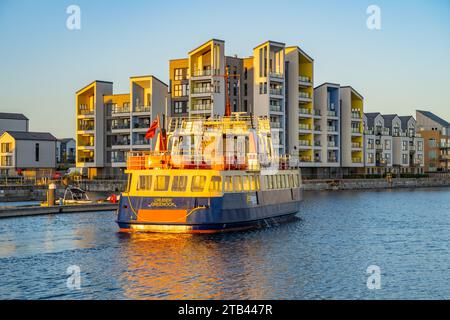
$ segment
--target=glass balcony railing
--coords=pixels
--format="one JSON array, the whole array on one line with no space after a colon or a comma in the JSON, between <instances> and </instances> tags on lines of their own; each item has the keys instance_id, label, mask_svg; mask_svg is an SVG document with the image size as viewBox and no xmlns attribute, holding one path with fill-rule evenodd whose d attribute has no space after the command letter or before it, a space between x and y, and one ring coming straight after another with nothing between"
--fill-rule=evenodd
<instances>
[{"instance_id":1,"label":"glass balcony railing","mask_svg":"<svg viewBox=\"0 0 450 320\"><path fill-rule=\"evenodd\" d=\"M119 108L113 108L111 111L111 112L113 115L116 114L128 113L130 112L130 108L128 107L123 107Z\"/></svg>"},{"instance_id":2,"label":"glass balcony railing","mask_svg":"<svg viewBox=\"0 0 450 320\"><path fill-rule=\"evenodd\" d=\"M357 149L363 148L362 147L360 143L352 143L351 146L352 144L352 148Z\"/></svg>"},{"instance_id":3,"label":"glass balcony railing","mask_svg":"<svg viewBox=\"0 0 450 320\"><path fill-rule=\"evenodd\" d=\"M332 126L328 126L327 128L328 132L337 132L337 131L336 127Z\"/></svg>"},{"instance_id":4,"label":"glass balcony railing","mask_svg":"<svg viewBox=\"0 0 450 320\"><path fill-rule=\"evenodd\" d=\"M151 112L151 106L135 106L134 111L135 112Z\"/></svg>"},{"instance_id":5,"label":"glass balcony railing","mask_svg":"<svg viewBox=\"0 0 450 320\"><path fill-rule=\"evenodd\" d=\"M78 162L83 163L94 163L94 158L92 157L79 157L78 160Z\"/></svg>"},{"instance_id":6,"label":"glass balcony railing","mask_svg":"<svg viewBox=\"0 0 450 320\"><path fill-rule=\"evenodd\" d=\"M282 112L282 108L281 105L270 105L270 111L273 112Z\"/></svg>"},{"instance_id":7,"label":"glass balcony railing","mask_svg":"<svg viewBox=\"0 0 450 320\"><path fill-rule=\"evenodd\" d=\"M210 103L206 104L196 104L192 105L191 111L211 111L212 108L212 104Z\"/></svg>"},{"instance_id":8,"label":"glass balcony railing","mask_svg":"<svg viewBox=\"0 0 450 320\"><path fill-rule=\"evenodd\" d=\"M281 128L281 123L279 122L271 122L270 124L271 128L273 128L277 129Z\"/></svg>"},{"instance_id":9,"label":"glass balcony railing","mask_svg":"<svg viewBox=\"0 0 450 320\"><path fill-rule=\"evenodd\" d=\"M336 117L337 116L337 112L334 110L328 110L328 116L332 117Z\"/></svg>"},{"instance_id":10,"label":"glass balcony railing","mask_svg":"<svg viewBox=\"0 0 450 320\"><path fill-rule=\"evenodd\" d=\"M205 87L196 87L192 88L192 93L195 94L200 94L207 93L205 94L213 93L213 87L209 86Z\"/></svg>"},{"instance_id":11,"label":"glass balcony railing","mask_svg":"<svg viewBox=\"0 0 450 320\"><path fill-rule=\"evenodd\" d=\"M299 159L300 162L307 163L312 162L312 157L310 156L300 156Z\"/></svg>"},{"instance_id":12,"label":"glass balcony railing","mask_svg":"<svg viewBox=\"0 0 450 320\"><path fill-rule=\"evenodd\" d=\"M117 146L126 146L130 145L130 140L119 140L114 142L113 141L112 145Z\"/></svg>"},{"instance_id":13,"label":"glass balcony railing","mask_svg":"<svg viewBox=\"0 0 450 320\"><path fill-rule=\"evenodd\" d=\"M149 145L150 143L150 141L145 139L138 139L140 140L135 140L133 144L136 145Z\"/></svg>"},{"instance_id":14,"label":"glass balcony railing","mask_svg":"<svg viewBox=\"0 0 450 320\"><path fill-rule=\"evenodd\" d=\"M336 143L333 141L328 141L328 147L333 148L337 147L336 146Z\"/></svg>"},{"instance_id":15,"label":"glass balcony railing","mask_svg":"<svg viewBox=\"0 0 450 320\"><path fill-rule=\"evenodd\" d=\"M145 129L150 127L150 124L149 123L141 122L139 123L135 123L133 126L134 129Z\"/></svg>"},{"instance_id":16,"label":"glass balcony railing","mask_svg":"<svg viewBox=\"0 0 450 320\"><path fill-rule=\"evenodd\" d=\"M299 129L302 130L311 130L311 125L307 124L304 124L300 123L299 125Z\"/></svg>"},{"instance_id":17,"label":"glass balcony railing","mask_svg":"<svg viewBox=\"0 0 450 320\"><path fill-rule=\"evenodd\" d=\"M361 132L360 128L354 128L354 126L351 130L352 133L356 134L360 134Z\"/></svg>"},{"instance_id":18,"label":"glass balcony railing","mask_svg":"<svg viewBox=\"0 0 450 320\"><path fill-rule=\"evenodd\" d=\"M272 71L273 72L269 72L269 76L273 78L276 78L281 79L285 76L281 73Z\"/></svg>"},{"instance_id":19,"label":"glass balcony railing","mask_svg":"<svg viewBox=\"0 0 450 320\"><path fill-rule=\"evenodd\" d=\"M314 131L320 132L321 130L321 126L319 125L315 125L314 127Z\"/></svg>"},{"instance_id":20,"label":"glass balcony railing","mask_svg":"<svg viewBox=\"0 0 450 320\"><path fill-rule=\"evenodd\" d=\"M309 109L305 108L299 108L299 114L306 115L311 115L312 113L313 112Z\"/></svg>"},{"instance_id":21,"label":"glass balcony railing","mask_svg":"<svg viewBox=\"0 0 450 320\"><path fill-rule=\"evenodd\" d=\"M355 163L362 163L362 158L356 157L354 158L352 158L352 162Z\"/></svg>"},{"instance_id":22,"label":"glass balcony railing","mask_svg":"<svg viewBox=\"0 0 450 320\"><path fill-rule=\"evenodd\" d=\"M194 70L192 74L193 77L198 77L209 76L218 75L220 74L220 70L216 69L206 69L202 70Z\"/></svg>"},{"instance_id":23,"label":"glass balcony railing","mask_svg":"<svg viewBox=\"0 0 450 320\"><path fill-rule=\"evenodd\" d=\"M338 162L336 157L328 157L328 162L331 163L337 163Z\"/></svg>"},{"instance_id":24,"label":"glass balcony railing","mask_svg":"<svg viewBox=\"0 0 450 320\"><path fill-rule=\"evenodd\" d=\"M111 128L113 130L123 130L130 129L130 124L115 124L117 125L112 125Z\"/></svg>"},{"instance_id":25,"label":"glass balcony railing","mask_svg":"<svg viewBox=\"0 0 450 320\"><path fill-rule=\"evenodd\" d=\"M79 124L78 130L83 131L93 131L95 128L94 124L81 124L80 126Z\"/></svg>"},{"instance_id":26,"label":"glass balcony railing","mask_svg":"<svg viewBox=\"0 0 450 320\"><path fill-rule=\"evenodd\" d=\"M361 119L361 114L358 112L352 112L352 115L351 115L353 119Z\"/></svg>"},{"instance_id":27,"label":"glass balcony railing","mask_svg":"<svg viewBox=\"0 0 450 320\"><path fill-rule=\"evenodd\" d=\"M79 111L79 115L94 115L94 110L92 109L88 109L80 108Z\"/></svg>"},{"instance_id":28,"label":"glass balcony railing","mask_svg":"<svg viewBox=\"0 0 450 320\"><path fill-rule=\"evenodd\" d=\"M321 147L321 142L319 141L315 141L314 144L315 147Z\"/></svg>"},{"instance_id":29,"label":"glass balcony railing","mask_svg":"<svg viewBox=\"0 0 450 320\"><path fill-rule=\"evenodd\" d=\"M310 77L304 76L299 76L299 81L302 82L306 83L310 83L311 81Z\"/></svg>"},{"instance_id":30,"label":"glass balcony railing","mask_svg":"<svg viewBox=\"0 0 450 320\"><path fill-rule=\"evenodd\" d=\"M273 95L281 95L283 94L283 90L281 89L271 88L270 90L270 94Z\"/></svg>"},{"instance_id":31,"label":"glass balcony railing","mask_svg":"<svg viewBox=\"0 0 450 320\"><path fill-rule=\"evenodd\" d=\"M299 92L299 97L301 98L310 99L311 97L311 95L309 93L305 92Z\"/></svg>"},{"instance_id":32,"label":"glass balcony railing","mask_svg":"<svg viewBox=\"0 0 450 320\"><path fill-rule=\"evenodd\" d=\"M311 145L310 141L306 140L299 140L299 146L308 147Z\"/></svg>"}]
</instances>

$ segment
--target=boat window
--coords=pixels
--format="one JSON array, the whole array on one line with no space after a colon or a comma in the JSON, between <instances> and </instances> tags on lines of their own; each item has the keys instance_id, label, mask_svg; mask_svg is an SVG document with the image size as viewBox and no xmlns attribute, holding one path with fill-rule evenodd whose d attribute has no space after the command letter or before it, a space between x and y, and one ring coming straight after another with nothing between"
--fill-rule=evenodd
<instances>
[{"instance_id":1,"label":"boat window","mask_svg":"<svg viewBox=\"0 0 450 320\"><path fill-rule=\"evenodd\" d=\"M291 173L288 177L289 182L288 180L289 185L288 186L289 188L293 188L294 186L294 177Z\"/></svg>"},{"instance_id":2,"label":"boat window","mask_svg":"<svg viewBox=\"0 0 450 320\"><path fill-rule=\"evenodd\" d=\"M266 183L267 189L273 189L273 176L265 176L266 180Z\"/></svg>"},{"instance_id":3,"label":"boat window","mask_svg":"<svg viewBox=\"0 0 450 320\"><path fill-rule=\"evenodd\" d=\"M172 191L178 192L182 192L186 191L187 184L188 178L187 176L174 176L173 178L172 187Z\"/></svg>"},{"instance_id":4,"label":"boat window","mask_svg":"<svg viewBox=\"0 0 450 320\"><path fill-rule=\"evenodd\" d=\"M254 190L260 190L260 181L259 176L253 176L254 184Z\"/></svg>"},{"instance_id":5,"label":"boat window","mask_svg":"<svg viewBox=\"0 0 450 320\"><path fill-rule=\"evenodd\" d=\"M205 186L206 180L206 176L193 176L192 180L191 191L194 192L203 192Z\"/></svg>"},{"instance_id":6,"label":"boat window","mask_svg":"<svg viewBox=\"0 0 450 320\"><path fill-rule=\"evenodd\" d=\"M234 191L242 191L242 178L239 176L234 176L233 187L234 185Z\"/></svg>"},{"instance_id":7,"label":"boat window","mask_svg":"<svg viewBox=\"0 0 450 320\"><path fill-rule=\"evenodd\" d=\"M212 192L220 192L221 190L221 177L219 176L212 176L211 179L209 187L209 191Z\"/></svg>"},{"instance_id":8,"label":"boat window","mask_svg":"<svg viewBox=\"0 0 450 320\"><path fill-rule=\"evenodd\" d=\"M230 176L226 176L225 179L225 191L227 192L231 192L232 190L232 177Z\"/></svg>"},{"instance_id":9,"label":"boat window","mask_svg":"<svg viewBox=\"0 0 450 320\"><path fill-rule=\"evenodd\" d=\"M281 175L280 178L281 183L280 187L284 189L285 187L286 189L286 178L285 180L286 176L285 175Z\"/></svg>"},{"instance_id":10,"label":"boat window","mask_svg":"<svg viewBox=\"0 0 450 320\"><path fill-rule=\"evenodd\" d=\"M138 177L140 178L139 179L138 190L151 190L152 180L153 176L149 175L142 175Z\"/></svg>"},{"instance_id":11,"label":"boat window","mask_svg":"<svg viewBox=\"0 0 450 320\"><path fill-rule=\"evenodd\" d=\"M243 176L243 190L246 191L250 191L252 190L251 181L251 177L249 176Z\"/></svg>"},{"instance_id":12,"label":"boat window","mask_svg":"<svg viewBox=\"0 0 450 320\"><path fill-rule=\"evenodd\" d=\"M299 175L297 174L295 175L294 176L294 185L296 188L299 187L300 183L299 180L300 182Z\"/></svg>"},{"instance_id":13,"label":"boat window","mask_svg":"<svg viewBox=\"0 0 450 320\"><path fill-rule=\"evenodd\" d=\"M156 175L155 188L154 186L155 191L168 191L170 176L166 176L158 175L157 177Z\"/></svg>"}]
</instances>

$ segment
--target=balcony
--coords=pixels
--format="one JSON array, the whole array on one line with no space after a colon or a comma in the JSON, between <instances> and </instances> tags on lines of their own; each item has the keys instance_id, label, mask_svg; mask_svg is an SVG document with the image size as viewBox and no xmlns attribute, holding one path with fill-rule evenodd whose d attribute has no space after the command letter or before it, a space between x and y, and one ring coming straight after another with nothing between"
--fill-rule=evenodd
<instances>
[{"instance_id":1,"label":"balcony","mask_svg":"<svg viewBox=\"0 0 450 320\"><path fill-rule=\"evenodd\" d=\"M118 156L111 158L111 163L115 164L119 163L121 164L126 163L126 156Z\"/></svg>"},{"instance_id":2,"label":"balcony","mask_svg":"<svg viewBox=\"0 0 450 320\"><path fill-rule=\"evenodd\" d=\"M328 141L328 144L327 144L329 148L336 148L337 146L336 142L332 141Z\"/></svg>"},{"instance_id":3,"label":"balcony","mask_svg":"<svg viewBox=\"0 0 450 320\"><path fill-rule=\"evenodd\" d=\"M216 69L206 69L202 70L195 70L193 71L191 76L192 78L201 77L207 77L211 76L218 75L220 74L220 70Z\"/></svg>"},{"instance_id":4,"label":"balcony","mask_svg":"<svg viewBox=\"0 0 450 320\"><path fill-rule=\"evenodd\" d=\"M333 126L328 126L327 129L328 132L337 132L337 128Z\"/></svg>"},{"instance_id":5,"label":"balcony","mask_svg":"<svg viewBox=\"0 0 450 320\"><path fill-rule=\"evenodd\" d=\"M79 124L78 131L91 131L95 130L95 128L94 124L81 124L80 126Z\"/></svg>"},{"instance_id":6,"label":"balcony","mask_svg":"<svg viewBox=\"0 0 450 320\"><path fill-rule=\"evenodd\" d=\"M302 147L310 147L311 145L310 141L308 140L299 140L299 146Z\"/></svg>"},{"instance_id":7,"label":"balcony","mask_svg":"<svg viewBox=\"0 0 450 320\"><path fill-rule=\"evenodd\" d=\"M362 162L362 158L354 157L356 158L352 158L352 163L359 164L363 163Z\"/></svg>"},{"instance_id":8,"label":"balcony","mask_svg":"<svg viewBox=\"0 0 450 320\"><path fill-rule=\"evenodd\" d=\"M310 77L300 75L298 81L299 79L299 84L305 86L311 86L312 84L312 82Z\"/></svg>"},{"instance_id":9,"label":"balcony","mask_svg":"<svg viewBox=\"0 0 450 320\"><path fill-rule=\"evenodd\" d=\"M352 148L355 149L361 149L362 147L361 143L357 143L353 142L351 145Z\"/></svg>"},{"instance_id":10,"label":"balcony","mask_svg":"<svg viewBox=\"0 0 450 320\"><path fill-rule=\"evenodd\" d=\"M321 126L319 125L315 125L314 127L314 131L319 132L321 132Z\"/></svg>"},{"instance_id":11,"label":"balcony","mask_svg":"<svg viewBox=\"0 0 450 320\"><path fill-rule=\"evenodd\" d=\"M119 140L114 142L113 141L112 146L130 146L130 140Z\"/></svg>"},{"instance_id":12,"label":"balcony","mask_svg":"<svg viewBox=\"0 0 450 320\"><path fill-rule=\"evenodd\" d=\"M356 128L355 127L351 128L352 135L353 134L361 134L361 130L360 128Z\"/></svg>"},{"instance_id":13,"label":"balcony","mask_svg":"<svg viewBox=\"0 0 450 320\"><path fill-rule=\"evenodd\" d=\"M134 146L148 146L150 145L150 141L145 139L138 139L140 140L135 140L133 143Z\"/></svg>"},{"instance_id":14,"label":"balcony","mask_svg":"<svg viewBox=\"0 0 450 320\"><path fill-rule=\"evenodd\" d=\"M94 109L87 109L80 107L78 111L78 115L85 116L94 116L95 112Z\"/></svg>"},{"instance_id":15,"label":"balcony","mask_svg":"<svg viewBox=\"0 0 450 320\"><path fill-rule=\"evenodd\" d=\"M311 125L307 124L305 124L299 123L299 130L304 131L310 131L311 129Z\"/></svg>"},{"instance_id":16,"label":"balcony","mask_svg":"<svg viewBox=\"0 0 450 320\"><path fill-rule=\"evenodd\" d=\"M192 94L210 94L214 92L214 91L212 86L208 86L204 87L193 87L191 93Z\"/></svg>"},{"instance_id":17,"label":"balcony","mask_svg":"<svg viewBox=\"0 0 450 320\"><path fill-rule=\"evenodd\" d=\"M282 109L281 105L270 105L270 108L269 108L271 112L283 112Z\"/></svg>"},{"instance_id":18,"label":"balcony","mask_svg":"<svg viewBox=\"0 0 450 320\"><path fill-rule=\"evenodd\" d=\"M275 79L282 80L284 79L284 75L282 73L274 72L269 72L269 77Z\"/></svg>"},{"instance_id":19,"label":"balcony","mask_svg":"<svg viewBox=\"0 0 450 320\"><path fill-rule=\"evenodd\" d=\"M327 112L328 117L337 117L337 111L335 110L328 110L328 114Z\"/></svg>"},{"instance_id":20,"label":"balcony","mask_svg":"<svg viewBox=\"0 0 450 320\"><path fill-rule=\"evenodd\" d=\"M116 107L118 108L113 108L111 111L111 115L116 115L121 114L130 113L130 108L128 107Z\"/></svg>"},{"instance_id":21,"label":"balcony","mask_svg":"<svg viewBox=\"0 0 450 320\"><path fill-rule=\"evenodd\" d=\"M375 144L371 143L368 143L367 145L367 149L370 150L374 150L375 148Z\"/></svg>"},{"instance_id":22,"label":"balcony","mask_svg":"<svg viewBox=\"0 0 450 320\"><path fill-rule=\"evenodd\" d=\"M321 145L321 141L315 141L314 143L314 147L321 147L322 143Z\"/></svg>"},{"instance_id":23,"label":"balcony","mask_svg":"<svg viewBox=\"0 0 450 320\"><path fill-rule=\"evenodd\" d=\"M299 108L299 115L304 115L308 116L312 115L312 110L305 108Z\"/></svg>"},{"instance_id":24,"label":"balcony","mask_svg":"<svg viewBox=\"0 0 450 320\"><path fill-rule=\"evenodd\" d=\"M312 162L312 160L311 156L300 156L299 159L300 162L303 163L308 163Z\"/></svg>"},{"instance_id":25,"label":"balcony","mask_svg":"<svg viewBox=\"0 0 450 320\"><path fill-rule=\"evenodd\" d=\"M280 96L284 95L283 94L283 90L282 89L270 88L270 91L269 91L271 95Z\"/></svg>"},{"instance_id":26,"label":"balcony","mask_svg":"<svg viewBox=\"0 0 450 320\"><path fill-rule=\"evenodd\" d=\"M78 160L79 163L94 163L94 158L92 157L79 157Z\"/></svg>"},{"instance_id":27,"label":"balcony","mask_svg":"<svg viewBox=\"0 0 450 320\"><path fill-rule=\"evenodd\" d=\"M116 124L111 126L111 130L129 130L130 128L130 124Z\"/></svg>"},{"instance_id":28,"label":"balcony","mask_svg":"<svg viewBox=\"0 0 450 320\"><path fill-rule=\"evenodd\" d=\"M337 163L338 161L336 157L328 157L328 163Z\"/></svg>"},{"instance_id":29,"label":"balcony","mask_svg":"<svg viewBox=\"0 0 450 320\"><path fill-rule=\"evenodd\" d=\"M133 126L134 129L147 129L151 126L150 125L149 123L142 122L138 122L140 123L135 123Z\"/></svg>"},{"instance_id":30,"label":"balcony","mask_svg":"<svg viewBox=\"0 0 450 320\"><path fill-rule=\"evenodd\" d=\"M134 108L134 112L137 113L147 113L151 112L151 106L137 106Z\"/></svg>"},{"instance_id":31,"label":"balcony","mask_svg":"<svg viewBox=\"0 0 450 320\"><path fill-rule=\"evenodd\" d=\"M212 104L210 103L204 103L202 104L193 104L191 108L191 111L198 112L206 112L204 111L210 112L212 109Z\"/></svg>"},{"instance_id":32,"label":"balcony","mask_svg":"<svg viewBox=\"0 0 450 320\"><path fill-rule=\"evenodd\" d=\"M272 129L280 129L282 127L280 122L270 122L270 125Z\"/></svg>"},{"instance_id":33,"label":"balcony","mask_svg":"<svg viewBox=\"0 0 450 320\"><path fill-rule=\"evenodd\" d=\"M361 120L361 114L358 112L352 112L351 117L353 118L351 119Z\"/></svg>"},{"instance_id":34,"label":"balcony","mask_svg":"<svg viewBox=\"0 0 450 320\"><path fill-rule=\"evenodd\" d=\"M299 100L303 102L311 102L312 100L311 96L310 94L306 92L301 92L300 90L299 95Z\"/></svg>"}]
</instances>

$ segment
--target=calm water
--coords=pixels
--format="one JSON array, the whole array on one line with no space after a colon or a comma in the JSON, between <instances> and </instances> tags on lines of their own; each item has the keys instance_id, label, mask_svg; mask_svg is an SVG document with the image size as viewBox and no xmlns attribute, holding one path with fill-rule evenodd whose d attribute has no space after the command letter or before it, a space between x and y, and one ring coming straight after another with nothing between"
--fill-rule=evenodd
<instances>
[{"instance_id":1,"label":"calm water","mask_svg":"<svg viewBox=\"0 0 450 320\"><path fill-rule=\"evenodd\" d=\"M158 235L152 234L130 235L118 234L113 212L92 213L0 220L0 298L5 299L206 299L321 299L325 298L340 299L360 298L369 299L393 299L402 298L419 299L450 298L450 189L430 189L401 191L363 192L309 193L301 208L298 220L292 223L257 231L218 235ZM382 273L382 289L368 291L366 268L371 265L379 265ZM71 290L66 287L67 267L77 264L81 269L81 290Z\"/></svg>"}]
</instances>

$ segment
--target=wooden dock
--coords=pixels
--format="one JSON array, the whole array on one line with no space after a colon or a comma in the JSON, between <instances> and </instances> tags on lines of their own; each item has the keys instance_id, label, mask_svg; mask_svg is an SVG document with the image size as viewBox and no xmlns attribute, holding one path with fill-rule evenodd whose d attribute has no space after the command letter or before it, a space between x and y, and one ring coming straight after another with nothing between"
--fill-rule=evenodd
<instances>
[{"instance_id":1,"label":"wooden dock","mask_svg":"<svg viewBox=\"0 0 450 320\"><path fill-rule=\"evenodd\" d=\"M43 206L22 207L0 208L0 219L4 218L23 217L44 215L63 214L77 213L84 212L107 211L112 211L117 210L118 204L105 203L105 204L74 205L52 206L47 207Z\"/></svg>"}]
</instances>

